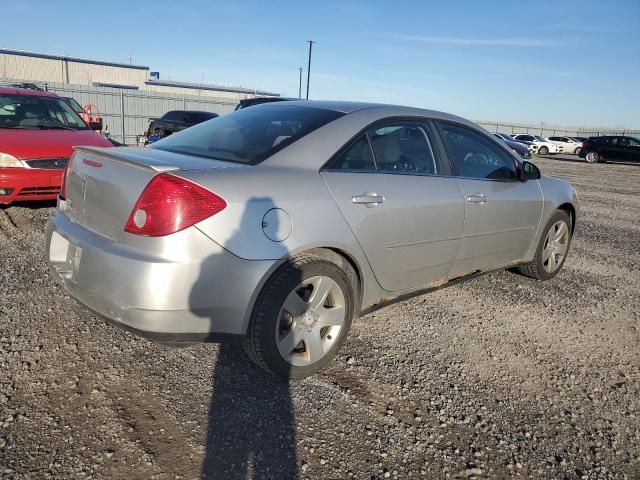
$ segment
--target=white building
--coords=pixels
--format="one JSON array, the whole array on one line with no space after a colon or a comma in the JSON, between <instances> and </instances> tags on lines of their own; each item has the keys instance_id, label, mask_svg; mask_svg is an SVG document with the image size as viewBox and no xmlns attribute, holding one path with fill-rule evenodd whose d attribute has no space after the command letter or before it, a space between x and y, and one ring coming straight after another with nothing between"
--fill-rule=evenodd
<instances>
[{"instance_id":1,"label":"white building","mask_svg":"<svg viewBox=\"0 0 640 480\"><path fill-rule=\"evenodd\" d=\"M144 91L153 91L170 94L195 95L206 97L228 98L234 100L259 96L279 96L279 94L255 89L206 83L204 84L166 80L150 76L149 66L127 64L42 53L5 49L0 49L0 79L4 80L40 83L46 82L119 88Z\"/></svg>"}]
</instances>

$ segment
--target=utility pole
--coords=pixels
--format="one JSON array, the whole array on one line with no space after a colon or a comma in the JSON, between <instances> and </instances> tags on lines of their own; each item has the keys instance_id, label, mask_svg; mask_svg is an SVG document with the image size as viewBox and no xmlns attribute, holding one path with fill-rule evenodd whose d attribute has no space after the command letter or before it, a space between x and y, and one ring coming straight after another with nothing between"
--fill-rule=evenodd
<instances>
[{"instance_id":1,"label":"utility pole","mask_svg":"<svg viewBox=\"0 0 640 480\"><path fill-rule=\"evenodd\" d=\"M302 67L298 67L299 73L299 99L301 99L302 79L302 72L303 68Z\"/></svg>"},{"instance_id":2,"label":"utility pole","mask_svg":"<svg viewBox=\"0 0 640 480\"><path fill-rule=\"evenodd\" d=\"M309 51L308 62L307 77L307 81L306 98L308 101L309 95L309 91L310 71L311 65L312 45L317 42L310 40L306 42L309 43Z\"/></svg>"}]
</instances>

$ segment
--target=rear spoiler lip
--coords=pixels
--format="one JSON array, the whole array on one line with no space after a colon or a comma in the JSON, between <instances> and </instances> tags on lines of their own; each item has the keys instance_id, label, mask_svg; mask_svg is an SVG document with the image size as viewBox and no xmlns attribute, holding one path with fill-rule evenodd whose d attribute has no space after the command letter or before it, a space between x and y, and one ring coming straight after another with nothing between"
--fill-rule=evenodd
<instances>
[{"instance_id":1,"label":"rear spoiler lip","mask_svg":"<svg viewBox=\"0 0 640 480\"><path fill-rule=\"evenodd\" d=\"M155 172L166 172L180 170L180 168L172 165L151 165L129 159L124 156L115 155L110 153L110 150L118 148L116 147L98 147L78 146L73 148L74 152L86 152L121 163L123 163L146 170L149 170Z\"/></svg>"}]
</instances>

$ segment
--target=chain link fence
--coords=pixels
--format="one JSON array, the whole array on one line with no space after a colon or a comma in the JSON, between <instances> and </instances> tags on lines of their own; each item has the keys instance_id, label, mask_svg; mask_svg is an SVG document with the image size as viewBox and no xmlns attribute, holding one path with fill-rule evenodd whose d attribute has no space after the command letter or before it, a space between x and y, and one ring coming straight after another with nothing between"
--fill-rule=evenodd
<instances>
[{"instance_id":1,"label":"chain link fence","mask_svg":"<svg viewBox=\"0 0 640 480\"><path fill-rule=\"evenodd\" d=\"M108 130L112 138L126 144L135 144L137 136L142 134L147 130L149 118L161 116L171 110L198 110L224 114L234 110L237 103L235 99L192 95L173 94L169 95L153 91L124 89L107 87L71 85L62 83L49 82L38 86L64 97L72 97L82 105L92 104L97 106L103 118L103 124ZM511 134L523 133L546 136L582 136L619 135L640 136L640 130L597 128L570 128L497 122L493 121L475 121L488 131ZM2 80L1 83L24 82L19 80Z\"/></svg>"},{"instance_id":2,"label":"chain link fence","mask_svg":"<svg viewBox=\"0 0 640 480\"><path fill-rule=\"evenodd\" d=\"M599 128L572 128L556 127L545 125L537 125L515 124L490 121L475 121L482 127L491 132L511 134L525 134L540 135L545 137L558 136L575 136L586 137L606 135L615 135L640 136L640 130Z\"/></svg>"}]
</instances>

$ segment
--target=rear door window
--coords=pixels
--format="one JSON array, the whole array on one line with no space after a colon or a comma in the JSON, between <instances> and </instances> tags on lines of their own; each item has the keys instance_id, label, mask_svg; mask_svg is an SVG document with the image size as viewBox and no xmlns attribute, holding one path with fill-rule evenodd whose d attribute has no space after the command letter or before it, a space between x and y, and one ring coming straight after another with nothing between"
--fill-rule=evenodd
<instances>
[{"instance_id":1,"label":"rear door window","mask_svg":"<svg viewBox=\"0 0 640 480\"><path fill-rule=\"evenodd\" d=\"M441 173L436 161L436 157L434 153L434 143L430 133L422 125L410 123L398 123L378 128L373 128L368 132L378 170L384 172L411 173L433 175Z\"/></svg>"},{"instance_id":2,"label":"rear door window","mask_svg":"<svg viewBox=\"0 0 640 480\"><path fill-rule=\"evenodd\" d=\"M399 122L375 126L369 129L359 137L330 163L327 169L332 170L365 171L377 171L381 173L391 173L425 175L437 175L442 174L442 168L436 153L434 140L432 132L425 124L418 122Z\"/></svg>"},{"instance_id":3,"label":"rear door window","mask_svg":"<svg viewBox=\"0 0 640 480\"><path fill-rule=\"evenodd\" d=\"M327 168L333 170L362 171L375 171L376 167L370 143L366 133L360 136L357 140L333 161Z\"/></svg>"}]
</instances>

